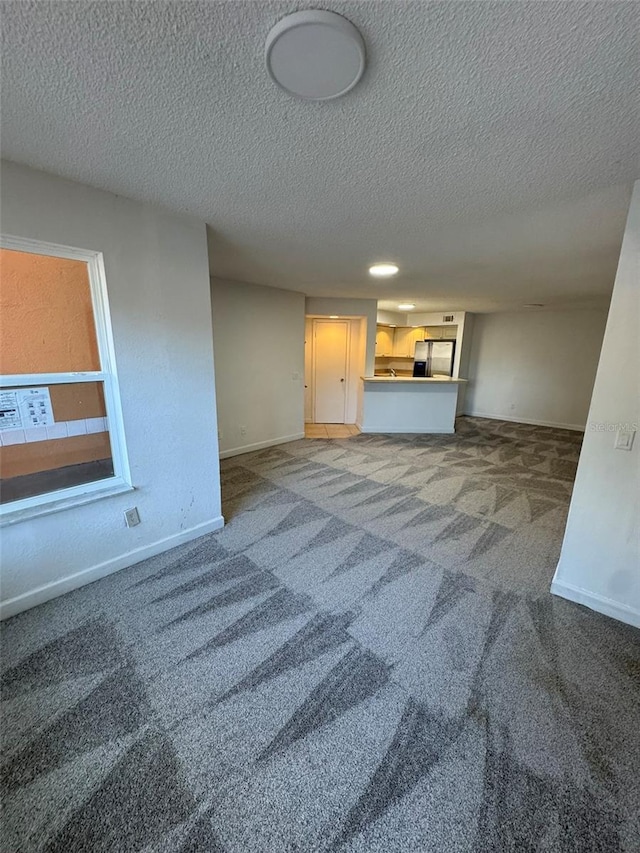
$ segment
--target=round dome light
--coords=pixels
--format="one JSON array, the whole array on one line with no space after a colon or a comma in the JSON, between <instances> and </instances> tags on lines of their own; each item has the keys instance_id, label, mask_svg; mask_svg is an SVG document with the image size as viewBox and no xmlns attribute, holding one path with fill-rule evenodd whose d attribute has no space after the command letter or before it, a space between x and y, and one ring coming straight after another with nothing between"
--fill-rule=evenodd
<instances>
[{"instance_id":1,"label":"round dome light","mask_svg":"<svg viewBox=\"0 0 640 853\"><path fill-rule=\"evenodd\" d=\"M386 262L384 263L378 263L369 267L369 273L375 277L389 277L397 274L400 268L395 264Z\"/></svg>"},{"instance_id":2,"label":"round dome light","mask_svg":"<svg viewBox=\"0 0 640 853\"><path fill-rule=\"evenodd\" d=\"M399 310L408 311L412 310L416 307L414 303L405 303L397 305Z\"/></svg>"},{"instance_id":3,"label":"round dome light","mask_svg":"<svg viewBox=\"0 0 640 853\"><path fill-rule=\"evenodd\" d=\"M265 53L267 68L273 80L288 93L307 100L327 100L341 96L354 87L362 76L365 66L365 46L361 35L352 23L337 13L321 10L305 10L288 15L277 23L270 31L266 42Z\"/></svg>"}]
</instances>

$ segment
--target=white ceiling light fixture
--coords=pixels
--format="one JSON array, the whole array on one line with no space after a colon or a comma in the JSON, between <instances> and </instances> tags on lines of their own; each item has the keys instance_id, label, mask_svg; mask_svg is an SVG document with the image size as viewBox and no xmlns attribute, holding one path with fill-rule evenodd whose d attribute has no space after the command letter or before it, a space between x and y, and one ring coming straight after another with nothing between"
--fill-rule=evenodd
<instances>
[{"instance_id":1,"label":"white ceiling light fixture","mask_svg":"<svg viewBox=\"0 0 640 853\"><path fill-rule=\"evenodd\" d=\"M322 10L304 10L288 15L277 23L270 31L266 41L265 54L267 69L274 82L290 94L303 99L321 101L333 99L345 94L357 84L365 70L365 45L361 35L352 23L338 13Z\"/></svg>"},{"instance_id":2,"label":"white ceiling light fixture","mask_svg":"<svg viewBox=\"0 0 640 853\"><path fill-rule=\"evenodd\" d=\"M399 268L396 264L388 262L380 262L382 263L377 263L369 267L369 274L375 277L390 277L395 275L399 272Z\"/></svg>"},{"instance_id":3,"label":"white ceiling light fixture","mask_svg":"<svg viewBox=\"0 0 640 853\"><path fill-rule=\"evenodd\" d=\"M416 307L414 303L403 303L398 305L398 309L404 311L408 311L412 310Z\"/></svg>"}]
</instances>

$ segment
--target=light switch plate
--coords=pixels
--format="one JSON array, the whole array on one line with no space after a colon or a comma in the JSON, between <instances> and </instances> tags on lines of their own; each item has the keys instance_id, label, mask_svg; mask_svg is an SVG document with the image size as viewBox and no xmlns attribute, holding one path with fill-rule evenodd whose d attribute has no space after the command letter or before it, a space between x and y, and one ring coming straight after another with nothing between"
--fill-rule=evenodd
<instances>
[{"instance_id":1,"label":"light switch plate","mask_svg":"<svg viewBox=\"0 0 640 853\"><path fill-rule=\"evenodd\" d=\"M635 434L634 430L627 431L623 430L617 430L614 448L617 449L631 451L633 445Z\"/></svg>"}]
</instances>

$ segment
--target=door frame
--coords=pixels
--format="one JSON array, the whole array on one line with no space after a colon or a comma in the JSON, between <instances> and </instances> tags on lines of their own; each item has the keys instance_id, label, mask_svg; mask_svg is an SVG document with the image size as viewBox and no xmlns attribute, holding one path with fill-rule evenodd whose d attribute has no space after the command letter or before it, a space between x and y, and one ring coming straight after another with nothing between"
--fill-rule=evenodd
<instances>
[{"instance_id":1,"label":"door frame","mask_svg":"<svg viewBox=\"0 0 640 853\"><path fill-rule=\"evenodd\" d=\"M346 423L347 403L350 391L350 374L351 334L351 318L312 317L311 364L311 401L312 423L317 423L316 414L316 398L315 393L317 360L316 362L317 353L315 342L317 324L345 324L347 332L345 347L345 375L344 379L345 383L344 394L343 419L341 423Z\"/></svg>"}]
</instances>

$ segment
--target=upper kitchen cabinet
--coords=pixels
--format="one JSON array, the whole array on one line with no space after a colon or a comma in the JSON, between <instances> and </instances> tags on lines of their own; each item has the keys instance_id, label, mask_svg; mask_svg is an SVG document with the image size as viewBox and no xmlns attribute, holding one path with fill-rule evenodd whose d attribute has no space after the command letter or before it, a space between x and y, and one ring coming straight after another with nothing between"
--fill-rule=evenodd
<instances>
[{"instance_id":1,"label":"upper kitchen cabinet","mask_svg":"<svg viewBox=\"0 0 640 853\"><path fill-rule=\"evenodd\" d=\"M412 327L410 338L410 352L409 354L412 359L414 358L415 350L415 344L420 341L426 340L425 329L422 325L418 327Z\"/></svg>"},{"instance_id":2,"label":"upper kitchen cabinet","mask_svg":"<svg viewBox=\"0 0 640 853\"><path fill-rule=\"evenodd\" d=\"M394 355L394 329L388 327L377 325L376 336L375 357L382 357L386 356L390 357Z\"/></svg>"},{"instance_id":3,"label":"upper kitchen cabinet","mask_svg":"<svg viewBox=\"0 0 640 853\"><path fill-rule=\"evenodd\" d=\"M396 327L394 335L394 349L393 354L395 357L408 358L413 358L414 356L416 342L424 340L425 328L421 327Z\"/></svg>"},{"instance_id":4,"label":"upper kitchen cabinet","mask_svg":"<svg viewBox=\"0 0 640 853\"><path fill-rule=\"evenodd\" d=\"M442 340L440 339L451 340L457 338L458 329L458 325L434 325L425 327L425 339Z\"/></svg>"}]
</instances>

